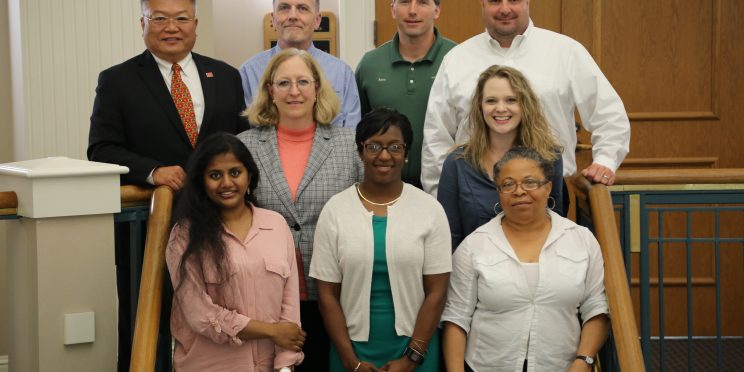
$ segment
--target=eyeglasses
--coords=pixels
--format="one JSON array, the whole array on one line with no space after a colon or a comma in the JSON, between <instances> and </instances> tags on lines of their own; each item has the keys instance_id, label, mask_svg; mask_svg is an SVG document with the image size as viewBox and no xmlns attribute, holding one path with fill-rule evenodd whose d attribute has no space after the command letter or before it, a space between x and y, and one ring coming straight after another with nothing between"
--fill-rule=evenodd
<instances>
[{"instance_id":1,"label":"eyeglasses","mask_svg":"<svg viewBox=\"0 0 744 372\"><path fill-rule=\"evenodd\" d=\"M387 146L383 146L378 143L364 143L363 145L366 152L372 155L376 155L381 153L383 149L388 151L391 154L401 154L405 153L406 145L402 143L397 143L391 144Z\"/></svg>"},{"instance_id":2,"label":"eyeglasses","mask_svg":"<svg viewBox=\"0 0 744 372\"><path fill-rule=\"evenodd\" d=\"M169 23L169 21L172 21L178 25L185 25L193 22L196 18L191 18L184 16L171 17L159 16L148 17L144 17L150 22L155 25L159 26L163 26Z\"/></svg>"},{"instance_id":3,"label":"eyeglasses","mask_svg":"<svg viewBox=\"0 0 744 372\"><path fill-rule=\"evenodd\" d=\"M286 79L276 81L272 83L278 90L283 91L289 91L293 85L296 85L298 89L303 90L308 89L316 81L308 79L302 78L295 81L293 81Z\"/></svg>"},{"instance_id":4,"label":"eyeglasses","mask_svg":"<svg viewBox=\"0 0 744 372\"><path fill-rule=\"evenodd\" d=\"M528 179L521 182L507 181L497 186L498 191L502 193L508 194L516 192L517 186L521 186L523 190L527 191L531 191L535 190L551 181L547 180L543 180L541 181L532 179Z\"/></svg>"}]
</instances>

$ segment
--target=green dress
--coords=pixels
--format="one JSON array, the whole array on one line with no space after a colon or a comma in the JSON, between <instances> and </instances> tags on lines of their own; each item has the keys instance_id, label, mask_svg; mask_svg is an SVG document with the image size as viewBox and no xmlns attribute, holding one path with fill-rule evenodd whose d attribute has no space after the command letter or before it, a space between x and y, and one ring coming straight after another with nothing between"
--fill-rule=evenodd
<instances>
[{"instance_id":1,"label":"green dress","mask_svg":"<svg viewBox=\"0 0 744 372\"><path fill-rule=\"evenodd\" d=\"M352 341L352 345L358 358L364 361L372 363L379 368L389 361L400 358L411 337L397 335L395 329L395 320L394 307L389 278L386 256L386 244L385 240L387 216L373 216L374 256L373 273L371 287L370 310L370 329L368 341L362 342ZM439 331L437 331L429 344L429 351L424 363L414 370L422 372L438 372ZM334 346L331 342L330 353L330 372L339 372L346 371Z\"/></svg>"}]
</instances>

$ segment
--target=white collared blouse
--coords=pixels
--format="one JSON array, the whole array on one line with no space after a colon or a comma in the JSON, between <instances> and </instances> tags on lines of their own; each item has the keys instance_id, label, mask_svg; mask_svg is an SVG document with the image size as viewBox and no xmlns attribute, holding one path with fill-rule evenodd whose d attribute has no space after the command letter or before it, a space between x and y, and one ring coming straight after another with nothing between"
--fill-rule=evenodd
<instances>
[{"instance_id":1,"label":"white collared blouse","mask_svg":"<svg viewBox=\"0 0 744 372\"><path fill-rule=\"evenodd\" d=\"M500 214L467 237L454 253L453 265L447 301L442 320L456 324L467 333L465 361L476 371L522 371L524 360L528 358L528 371L566 371L574 360L578 346L581 329L578 316L585 322L595 316L609 313L604 287L603 258L597 241L589 230L550 211L552 227L539 256L539 277L534 296L529 286L523 267L505 236L501 224L504 213Z\"/></svg>"}]
</instances>

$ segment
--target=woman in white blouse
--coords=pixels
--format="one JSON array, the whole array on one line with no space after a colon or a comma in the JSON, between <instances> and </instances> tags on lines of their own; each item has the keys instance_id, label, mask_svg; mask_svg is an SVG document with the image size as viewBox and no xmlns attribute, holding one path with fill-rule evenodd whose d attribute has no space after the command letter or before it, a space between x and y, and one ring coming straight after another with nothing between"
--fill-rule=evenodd
<instances>
[{"instance_id":1,"label":"woman in white blouse","mask_svg":"<svg viewBox=\"0 0 744 372\"><path fill-rule=\"evenodd\" d=\"M503 212L476 230L465 239L453 256L453 268L446 305L442 318L444 325L444 353L448 371L591 371L596 354L606 339L609 329L608 307L603 284L603 261L599 245L589 230L547 209L547 200L552 186L550 180L554 172L552 162L544 160L534 149L516 147L509 150L494 167L494 178Z\"/></svg>"}]
</instances>

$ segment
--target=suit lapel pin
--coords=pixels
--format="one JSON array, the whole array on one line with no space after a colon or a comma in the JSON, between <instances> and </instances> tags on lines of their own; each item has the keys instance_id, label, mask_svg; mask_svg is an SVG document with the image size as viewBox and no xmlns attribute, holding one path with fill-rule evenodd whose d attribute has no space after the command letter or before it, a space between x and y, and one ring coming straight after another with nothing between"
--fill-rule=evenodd
<instances>
[{"instance_id":1,"label":"suit lapel pin","mask_svg":"<svg viewBox=\"0 0 744 372\"><path fill-rule=\"evenodd\" d=\"M207 78L213 78L214 76L213 72L206 72L206 74L205 74Z\"/></svg>"}]
</instances>

